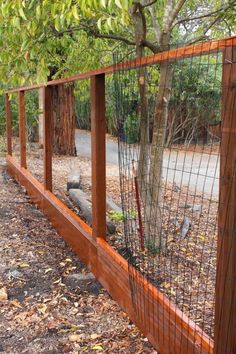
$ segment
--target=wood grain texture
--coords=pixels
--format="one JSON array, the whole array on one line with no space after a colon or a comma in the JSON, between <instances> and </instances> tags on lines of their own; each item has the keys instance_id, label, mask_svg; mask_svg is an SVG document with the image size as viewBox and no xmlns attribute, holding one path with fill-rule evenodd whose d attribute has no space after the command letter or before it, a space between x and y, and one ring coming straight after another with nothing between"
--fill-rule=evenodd
<instances>
[{"instance_id":1,"label":"wood grain texture","mask_svg":"<svg viewBox=\"0 0 236 354\"><path fill-rule=\"evenodd\" d=\"M11 110L9 96L7 93L5 96L5 103L6 121L6 125L7 143L7 153L12 156L12 125L11 118L12 120L11 114Z\"/></svg>"},{"instance_id":2,"label":"wood grain texture","mask_svg":"<svg viewBox=\"0 0 236 354\"><path fill-rule=\"evenodd\" d=\"M105 158L106 153L105 149L106 141L105 134L106 130L105 107L105 74L94 76L91 79L91 132L92 164L92 222L93 236L105 238L106 236L106 156Z\"/></svg>"},{"instance_id":3,"label":"wood grain texture","mask_svg":"<svg viewBox=\"0 0 236 354\"><path fill-rule=\"evenodd\" d=\"M236 353L236 84L236 46L227 48L224 53L223 60L222 93L222 135L220 157L220 189L219 212L218 252L217 257L216 303L215 328L215 354L231 354Z\"/></svg>"},{"instance_id":4,"label":"wood grain texture","mask_svg":"<svg viewBox=\"0 0 236 354\"><path fill-rule=\"evenodd\" d=\"M25 95L24 91L20 91L18 94L18 98L19 106L18 104L19 114L19 129L20 149L20 161L21 167L27 168L26 157L26 126L25 107Z\"/></svg>"},{"instance_id":5,"label":"wood grain texture","mask_svg":"<svg viewBox=\"0 0 236 354\"><path fill-rule=\"evenodd\" d=\"M53 115L52 108L52 87L44 87L43 90L43 138L44 160L44 186L46 190L52 191L52 136L53 138L52 129L53 129L52 124L52 119Z\"/></svg>"},{"instance_id":6,"label":"wood grain texture","mask_svg":"<svg viewBox=\"0 0 236 354\"><path fill-rule=\"evenodd\" d=\"M70 245L79 256L81 260L85 262L101 283L129 316L133 322L137 325L148 338L153 345L159 350L161 354L186 354L203 353L201 354L213 353L213 343L208 336L203 333L202 330L191 321L180 311L161 293L155 288L141 275L133 268L129 266L126 260L121 256L102 238L93 239L91 228L69 209L49 191L46 191L41 183L36 180L28 171L20 167L11 156L7 156L8 172L20 183L24 186L33 200L45 213L59 233ZM145 300L141 303L135 304L132 292L132 286L131 277L135 282L136 289L140 289ZM139 305L142 316L138 316L136 310L136 305ZM154 309L152 316L150 316L150 310Z\"/></svg>"}]
</instances>

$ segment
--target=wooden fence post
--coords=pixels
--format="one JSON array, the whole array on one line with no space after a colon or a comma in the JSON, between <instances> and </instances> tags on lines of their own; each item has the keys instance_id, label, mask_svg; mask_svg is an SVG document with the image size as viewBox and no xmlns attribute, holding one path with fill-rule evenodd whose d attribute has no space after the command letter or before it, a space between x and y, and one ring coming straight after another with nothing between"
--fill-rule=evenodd
<instances>
[{"instance_id":1,"label":"wooden fence post","mask_svg":"<svg viewBox=\"0 0 236 354\"><path fill-rule=\"evenodd\" d=\"M20 148L20 166L24 168L27 168L26 159L26 129L25 110L25 92L23 91L19 91L18 95L19 103L19 128Z\"/></svg>"},{"instance_id":2,"label":"wooden fence post","mask_svg":"<svg viewBox=\"0 0 236 354\"><path fill-rule=\"evenodd\" d=\"M220 157L221 158L220 171L220 188L219 211L219 225L218 240L217 263L216 297L215 336L215 345L214 354L231 354L236 353L236 47L234 46L225 48L223 58L222 95L222 137Z\"/></svg>"},{"instance_id":3,"label":"wooden fence post","mask_svg":"<svg viewBox=\"0 0 236 354\"><path fill-rule=\"evenodd\" d=\"M6 125L7 143L7 154L11 156L12 156L12 129L11 114L11 110L9 96L7 93L5 96L5 101L6 119Z\"/></svg>"},{"instance_id":4,"label":"wooden fence post","mask_svg":"<svg viewBox=\"0 0 236 354\"><path fill-rule=\"evenodd\" d=\"M52 130L52 86L46 86L48 87L43 87L43 138L44 160L44 188L47 190L52 191L52 135L53 137Z\"/></svg>"},{"instance_id":5,"label":"wooden fence post","mask_svg":"<svg viewBox=\"0 0 236 354\"><path fill-rule=\"evenodd\" d=\"M92 76L91 81L91 129L92 161L92 223L93 237L99 237L106 238L106 162L105 158L106 154L105 149L105 128L106 124L105 115L105 74L99 74L101 75Z\"/></svg>"}]
</instances>

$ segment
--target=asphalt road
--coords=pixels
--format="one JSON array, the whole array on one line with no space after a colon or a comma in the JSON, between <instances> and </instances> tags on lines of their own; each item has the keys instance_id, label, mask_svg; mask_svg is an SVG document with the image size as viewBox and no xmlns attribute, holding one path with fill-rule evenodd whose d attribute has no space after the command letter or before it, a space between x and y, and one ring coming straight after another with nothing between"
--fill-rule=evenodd
<instances>
[{"instance_id":1,"label":"asphalt road","mask_svg":"<svg viewBox=\"0 0 236 354\"><path fill-rule=\"evenodd\" d=\"M194 152L174 151L170 152L167 148L164 153L163 170L163 179L171 183L174 183L178 186L185 186L189 185L190 189L200 194L212 195L217 199L219 192L219 156L215 154L203 154ZM107 171L112 168L112 175L119 175L118 160L118 143L114 140L107 137L106 144L106 151ZM89 132L80 130L76 130L76 144L78 156L81 156L91 158L91 137Z\"/></svg>"}]
</instances>

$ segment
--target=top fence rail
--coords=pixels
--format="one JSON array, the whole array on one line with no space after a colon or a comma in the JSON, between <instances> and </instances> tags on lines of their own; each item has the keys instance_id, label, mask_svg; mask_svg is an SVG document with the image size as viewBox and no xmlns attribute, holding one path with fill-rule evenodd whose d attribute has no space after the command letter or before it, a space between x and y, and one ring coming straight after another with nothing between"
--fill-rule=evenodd
<instances>
[{"instance_id":1,"label":"top fence rail","mask_svg":"<svg viewBox=\"0 0 236 354\"><path fill-rule=\"evenodd\" d=\"M127 70L139 67L143 67L149 65L157 64L163 61L174 61L190 57L213 53L220 51L227 47L236 46L236 36L220 40L214 40L206 42L203 42L169 50L145 57L127 61L109 66L97 69L87 72L83 73L79 73L69 77L56 80L49 81L45 84L35 84L27 86L24 86L7 90L6 93L12 93L22 91L26 91L36 89L45 86L49 86L63 84L73 82L79 80L87 79L93 76L103 74L110 74L122 70Z\"/></svg>"}]
</instances>

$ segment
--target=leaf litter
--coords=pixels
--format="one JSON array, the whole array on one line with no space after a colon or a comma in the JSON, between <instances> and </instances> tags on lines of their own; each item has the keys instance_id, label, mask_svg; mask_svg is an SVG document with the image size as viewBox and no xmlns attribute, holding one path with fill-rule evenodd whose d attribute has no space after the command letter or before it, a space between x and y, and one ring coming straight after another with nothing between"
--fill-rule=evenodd
<instances>
[{"instance_id":1,"label":"leaf litter","mask_svg":"<svg viewBox=\"0 0 236 354\"><path fill-rule=\"evenodd\" d=\"M4 208L7 217L0 218L0 319L0 351L7 354L24 353L28 354L79 353L137 353L157 353L127 316L110 297L106 291L95 280L88 282L81 287L76 287L68 280L70 275L81 274L85 276L90 272L86 267L65 243L39 209L33 205L23 189L14 182L6 173L5 169L2 165L4 160L0 157L0 183L1 187L0 208Z\"/></svg>"}]
</instances>

